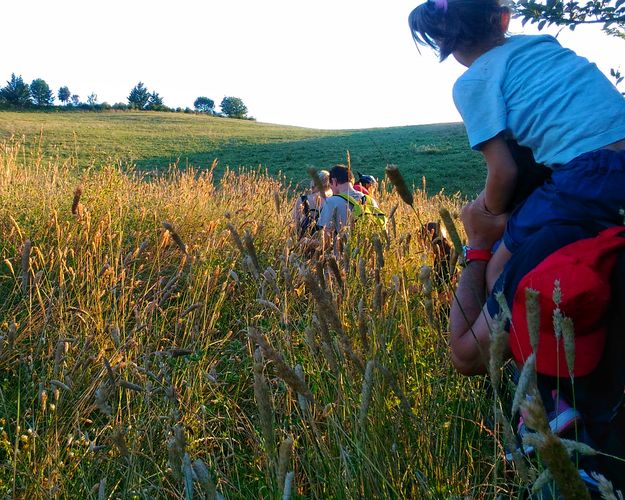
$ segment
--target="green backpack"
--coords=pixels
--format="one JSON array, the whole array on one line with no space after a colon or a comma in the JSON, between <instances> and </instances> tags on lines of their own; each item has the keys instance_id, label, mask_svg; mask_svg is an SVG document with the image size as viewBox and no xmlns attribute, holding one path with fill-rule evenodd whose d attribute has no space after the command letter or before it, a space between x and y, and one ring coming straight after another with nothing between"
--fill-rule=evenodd
<instances>
[{"instance_id":1,"label":"green backpack","mask_svg":"<svg viewBox=\"0 0 625 500\"><path fill-rule=\"evenodd\" d=\"M373 204L372 199L367 195L363 195L360 201L344 193L340 193L335 195L347 201L350 207L351 213L356 223L360 225L364 222L377 230L386 231L387 218L384 212Z\"/></svg>"}]
</instances>

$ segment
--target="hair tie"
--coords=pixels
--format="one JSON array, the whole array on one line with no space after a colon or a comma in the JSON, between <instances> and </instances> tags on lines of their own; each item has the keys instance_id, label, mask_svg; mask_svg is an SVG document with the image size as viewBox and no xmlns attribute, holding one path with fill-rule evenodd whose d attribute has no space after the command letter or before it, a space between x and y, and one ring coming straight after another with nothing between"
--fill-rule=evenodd
<instances>
[{"instance_id":1,"label":"hair tie","mask_svg":"<svg viewBox=\"0 0 625 500\"><path fill-rule=\"evenodd\" d=\"M448 6L448 0L432 0L436 9L438 10L442 9L445 12L447 12Z\"/></svg>"}]
</instances>

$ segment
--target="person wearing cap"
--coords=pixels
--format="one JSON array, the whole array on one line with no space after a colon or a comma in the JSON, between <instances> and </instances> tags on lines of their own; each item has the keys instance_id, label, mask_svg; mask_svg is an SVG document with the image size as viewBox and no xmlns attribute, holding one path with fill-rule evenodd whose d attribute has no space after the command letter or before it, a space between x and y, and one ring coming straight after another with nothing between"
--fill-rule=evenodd
<instances>
[{"instance_id":1,"label":"person wearing cap","mask_svg":"<svg viewBox=\"0 0 625 500\"><path fill-rule=\"evenodd\" d=\"M358 179L354 185L354 189L367 195L373 196L375 190L377 186L377 181L374 176L368 175L364 175L357 171Z\"/></svg>"}]
</instances>

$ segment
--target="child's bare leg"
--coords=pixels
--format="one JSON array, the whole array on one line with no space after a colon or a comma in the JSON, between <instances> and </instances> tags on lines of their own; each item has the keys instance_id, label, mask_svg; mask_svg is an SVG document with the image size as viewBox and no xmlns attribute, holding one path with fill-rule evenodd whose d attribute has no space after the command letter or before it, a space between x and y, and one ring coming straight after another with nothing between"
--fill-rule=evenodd
<instances>
[{"instance_id":1,"label":"child's bare leg","mask_svg":"<svg viewBox=\"0 0 625 500\"><path fill-rule=\"evenodd\" d=\"M512 254L506 247L504 243L502 242L497 249L488 264L486 270L486 275L487 289L489 294L500 275L503 270L505 264Z\"/></svg>"}]
</instances>

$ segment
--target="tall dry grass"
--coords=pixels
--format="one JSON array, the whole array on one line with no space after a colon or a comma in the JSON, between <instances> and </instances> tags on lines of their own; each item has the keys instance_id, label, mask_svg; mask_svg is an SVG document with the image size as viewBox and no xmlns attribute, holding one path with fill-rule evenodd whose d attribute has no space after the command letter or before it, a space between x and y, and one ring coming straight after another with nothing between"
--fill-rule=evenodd
<instances>
[{"instance_id":1,"label":"tall dry grass","mask_svg":"<svg viewBox=\"0 0 625 500\"><path fill-rule=\"evenodd\" d=\"M412 211L383 183L378 200L391 217L387 241L349 240L344 255L309 258L299 247L289 221L294 198L283 181L258 172L228 172L217 186L209 173L172 170L164 177L147 181L111 163L97 170L76 171L71 158L47 163L24 152L16 141L0 146L0 493L17 498L65 497L132 498L197 497L212 498L291 497L310 498L487 496L514 491L516 479L503 475L502 446L484 424L493 402L484 397L483 380L457 376L449 362L445 332L450 286L433 290L431 275L434 253L418 221L437 220L441 205L457 214L460 199L414 193Z\"/></svg>"}]
</instances>

